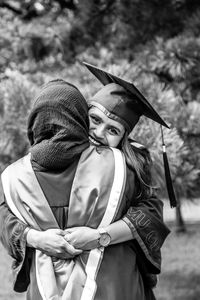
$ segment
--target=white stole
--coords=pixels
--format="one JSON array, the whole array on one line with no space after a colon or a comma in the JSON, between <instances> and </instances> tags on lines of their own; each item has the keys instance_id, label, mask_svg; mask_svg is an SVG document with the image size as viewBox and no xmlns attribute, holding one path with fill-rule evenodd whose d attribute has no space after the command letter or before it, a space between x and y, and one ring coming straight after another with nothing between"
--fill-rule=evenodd
<instances>
[{"instance_id":1,"label":"white stole","mask_svg":"<svg viewBox=\"0 0 200 300\"><path fill-rule=\"evenodd\" d=\"M78 260L66 260L63 262L58 260L57 263L63 265L56 270L56 266L50 257L44 254L40 250L36 250L35 261L37 282L40 293L43 300L90 300L94 299L96 291L96 279L101 262L103 258L104 249L97 248L90 251L88 257L84 272L81 272ZM2 183L7 203L13 214L25 223L38 230L45 230L49 228L59 228L55 218L33 171L30 159L30 154L29 154L6 168L2 175ZM123 154L117 149L112 148L114 163L114 176L110 194L105 212L98 227L105 227L113 222L120 204L123 194L126 177L126 167ZM87 274L83 281L83 288L76 294L81 296L79 297L71 295L73 280L69 279L74 277L78 272L82 281L82 273ZM90 154L91 148L87 148L83 153L79 161L80 165L82 156ZM97 169L92 172L98 172Z\"/></svg>"}]
</instances>

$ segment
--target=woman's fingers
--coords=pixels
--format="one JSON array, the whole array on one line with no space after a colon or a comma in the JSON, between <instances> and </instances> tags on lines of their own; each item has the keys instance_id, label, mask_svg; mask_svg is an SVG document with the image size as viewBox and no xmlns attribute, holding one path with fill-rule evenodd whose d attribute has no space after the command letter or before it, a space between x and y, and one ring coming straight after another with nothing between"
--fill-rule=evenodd
<instances>
[{"instance_id":1,"label":"woman's fingers","mask_svg":"<svg viewBox=\"0 0 200 300\"><path fill-rule=\"evenodd\" d=\"M32 229L30 229L27 235L27 241L28 245L35 248L40 250L50 256L52 256L64 259L73 258L73 257L82 253L82 250L77 249L71 245L70 244L64 237L65 236L65 232L63 230L59 229L49 229L45 231L39 231Z\"/></svg>"},{"instance_id":2,"label":"woman's fingers","mask_svg":"<svg viewBox=\"0 0 200 300\"><path fill-rule=\"evenodd\" d=\"M79 254L82 253L82 250L78 249L76 249L66 241L65 248L67 253L71 254L69 255L74 255L74 256Z\"/></svg>"},{"instance_id":3,"label":"woman's fingers","mask_svg":"<svg viewBox=\"0 0 200 300\"><path fill-rule=\"evenodd\" d=\"M70 233L68 232L66 232L65 236L64 234L64 238L68 243L70 240Z\"/></svg>"}]
</instances>

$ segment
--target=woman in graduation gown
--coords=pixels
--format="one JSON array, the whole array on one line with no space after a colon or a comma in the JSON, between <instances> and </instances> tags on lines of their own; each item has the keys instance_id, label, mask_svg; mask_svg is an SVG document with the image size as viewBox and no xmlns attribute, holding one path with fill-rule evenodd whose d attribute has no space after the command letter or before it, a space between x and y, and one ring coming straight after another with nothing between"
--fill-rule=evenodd
<instances>
[{"instance_id":1,"label":"woman in graduation gown","mask_svg":"<svg viewBox=\"0 0 200 300\"><path fill-rule=\"evenodd\" d=\"M69 227L69 210L72 192L74 188L74 177L81 174L79 167L77 172L77 168L80 164L80 156L83 150L87 151L88 144L87 137L87 121L82 122L77 132L78 142L72 137L70 147L66 146L66 136L60 133L60 129L65 123L62 117L62 125L54 106L50 113L41 115L41 103L48 107L44 94L40 105L36 105L31 115L40 116L40 122L35 122L36 118L29 118L29 138L32 144L31 151L33 169L40 184L55 218L60 228L66 230L51 229L51 238L56 233L58 238L65 238L69 244L65 244L65 250L62 245L56 253L56 247L49 249L46 244L49 229L39 232L33 229L27 230L28 226L13 215L8 208L5 202L2 203L0 212L1 216L1 239L4 245L15 260L13 266L15 273L14 289L22 293L29 286L29 299L34 299L34 286L30 284L30 271L34 248L39 248L49 255L68 259L75 256L77 261L82 262L84 267L84 255L96 249L103 249L103 258L100 262L95 277L96 286L91 297L95 299L109 299L113 300L122 299L153 299L152 287L155 283L155 274L160 273L161 258L160 249L169 231L163 223L162 214L162 203L154 195L151 188L150 159L148 151L143 147L135 143L130 145L127 138L128 134L140 117L139 113L131 108L131 116L129 115L130 103L128 109L121 110L128 105L123 99L133 99L132 95L119 84L110 84L95 95L90 103L90 142L94 144L98 153L104 153L106 146L119 147L124 152L127 164L125 183L123 189L123 196L116 210L112 222L100 229L96 229L99 225L97 215L98 211L94 211L90 223L73 220ZM40 127L41 119L51 116L51 134ZM56 137L52 143L57 147L44 147L41 141L51 140L53 132ZM106 126L106 137L98 134L98 130L102 124ZM105 178L103 171L109 164L108 157L105 165L102 166L102 173ZM71 135L75 134L77 124L72 126ZM115 100L123 105L116 111L116 105ZM85 114L78 109L80 122L80 115L84 118ZM81 214L80 210L74 214L80 218ZM61 148L57 146L60 141L64 142ZM93 175L97 171L94 163ZM77 248L84 250L81 254ZM84 218L88 217L86 210ZM106 99L105 104L100 101ZM109 103L114 103L112 108Z\"/></svg>"}]
</instances>

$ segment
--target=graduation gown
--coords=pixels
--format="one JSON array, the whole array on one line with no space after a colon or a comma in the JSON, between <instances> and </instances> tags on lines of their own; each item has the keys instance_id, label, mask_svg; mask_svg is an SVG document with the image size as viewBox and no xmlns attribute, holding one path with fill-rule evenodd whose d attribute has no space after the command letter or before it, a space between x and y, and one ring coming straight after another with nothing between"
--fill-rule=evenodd
<instances>
[{"instance_id":1,"label":"graduation gown","mask_svg":"<svg viewBox=\"0 0 200 300\"><path fill-rule=\"evenodd\" d=\"M114 220L123 219L132 231L133 237L132 241L110 246L105 249L103 258L96 278L97 288L95 295L95 300L101 300L105 299L114 300L123 299L127 300L136 299L153 299L152 289L154 278L151 274L158 274L160 271L161 258L160 251L161 246L169 231L164 224L162 218L162 203L157 198L145 199L138 204L134 199L134 173L127 169L127 178L123 197ZM1 220L5 219L1 233L1 239L9 254L13 256L14 260L13 268L15 274L14 289L20 293L28 289L28 299L33 299L33 294L35 294L34 279L32 277L30 285L30 269L33 268L33 260L34 250L26 247L24 232L26 225L15 218L9 211L4 202L0 209ZM68 216L69 201L69 197L77 165L75 161L69 168L61 173L37 171L37 165L35 164L34 170L39 183L57 221L60 228L66 228Z\"/></svg>"}]
</instances>

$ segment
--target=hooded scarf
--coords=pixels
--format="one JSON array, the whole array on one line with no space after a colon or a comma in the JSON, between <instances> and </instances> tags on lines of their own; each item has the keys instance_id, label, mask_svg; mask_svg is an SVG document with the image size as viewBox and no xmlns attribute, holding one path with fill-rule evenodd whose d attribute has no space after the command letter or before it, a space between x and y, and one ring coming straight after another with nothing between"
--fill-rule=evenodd
<instances>
[{"instance_id":1,"label":"hooded scarf","mask_svg":"<svg viewBox=\"0 0 200 300\"><path fill-rule=\"evenodd\" d=\"M63 169L69 166L89 145L88 133L89 129L88 110L87 103L80 91L73 85L61 79L57 79L51 81L44 85L38 96L36 98L31 112L28 119L28 136L31 146L30 150L32 160L36 162L41 167L52 170L56 170Z\"/></svg>"}]
</instances>

